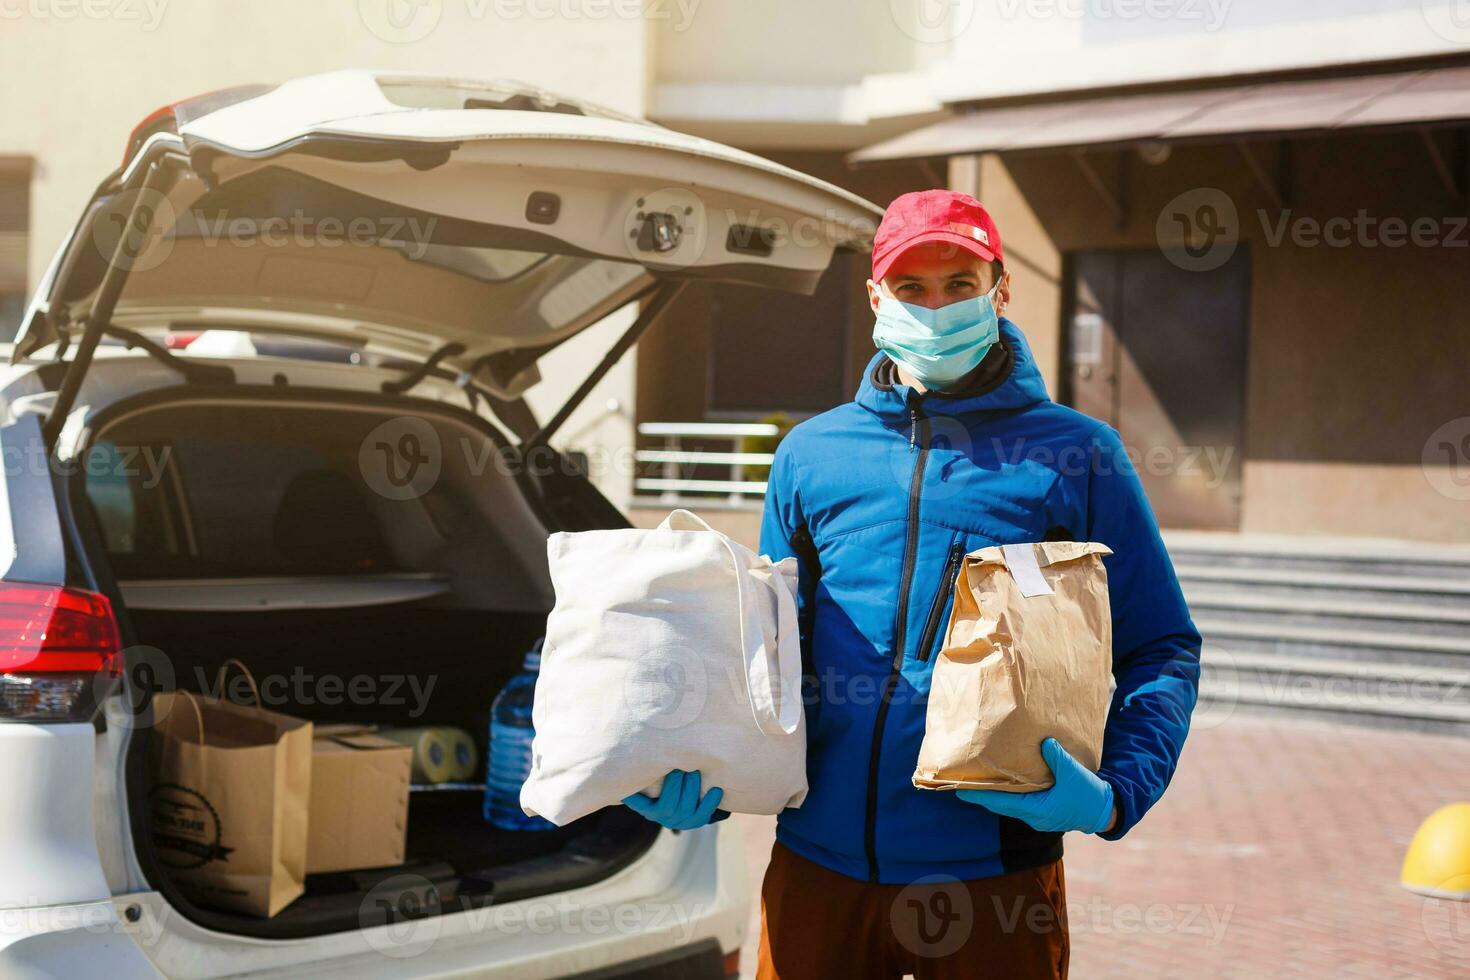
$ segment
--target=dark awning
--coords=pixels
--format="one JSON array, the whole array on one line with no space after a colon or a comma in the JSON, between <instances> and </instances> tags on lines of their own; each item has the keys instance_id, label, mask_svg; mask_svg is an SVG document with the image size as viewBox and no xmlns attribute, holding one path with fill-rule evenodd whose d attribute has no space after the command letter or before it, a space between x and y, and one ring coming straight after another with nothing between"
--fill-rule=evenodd
<instances>
[{"instance_id":1,"label":"dark awning","mask_svg":"<svg viewBox=\"0 0 1470 980\"><path fill-rule=\"evenodd\" d=\"M1127 145L1145 142L1278 136L1375 127L1441 124L1470 120L1470 67L1441 67L1398 72L1303 80L1265 81L1242 85L1155 93L1076 98L1060 101L975 109L852 153L849 162L862 163L962 154Z\"/></svg>"}]
</instances>

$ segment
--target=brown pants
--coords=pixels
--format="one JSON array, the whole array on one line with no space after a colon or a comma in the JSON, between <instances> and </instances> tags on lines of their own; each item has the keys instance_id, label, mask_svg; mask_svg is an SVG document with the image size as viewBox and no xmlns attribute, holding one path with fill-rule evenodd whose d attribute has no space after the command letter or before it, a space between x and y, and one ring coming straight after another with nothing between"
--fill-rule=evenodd
<instances>
[{"instance_id":1,"label":"brown pants","mask_svg":"<svg viewBox=\"0 0 1470 980\"><path fill-rule=\"evenodd\" d=\"M892 980L911 973L917 978L996 978L1000 980L1066 980L1069 954L1062 862L979 880L964 881L940 875L909 885L869 884L826 869L776 843L762 888L762 919L757 977L761 980L841 980L852 978Z\"/></svg>"}]
</instances>

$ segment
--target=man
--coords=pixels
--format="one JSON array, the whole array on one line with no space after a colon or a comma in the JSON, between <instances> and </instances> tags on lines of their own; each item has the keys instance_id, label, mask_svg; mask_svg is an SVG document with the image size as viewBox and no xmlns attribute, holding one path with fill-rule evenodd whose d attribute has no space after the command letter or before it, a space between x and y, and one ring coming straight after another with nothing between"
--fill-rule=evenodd
<instances>
[{"instance_id":1,"label":"man","mask_svg":"<svg viewBox=\"0 0 1470 980\"><path fill-rule=\"evenodd\" d=\"M876 234L869 293L877 348L854 401L800 424L779 444L769 479L760 550L774 558L800 558L802 639L810 670L807 704L809 794L801 807L783 812L763 889L759 977L1064 977L1068 959L1061 837L1071 830L1118 839L1159 799L1172 776L1196 699L1200 643L1143 491L1113 428L1051 401L1021 332L1002 315L1012 296L1000 235L987 211L971 197L948 190L904 194L890 205ZM952 555L988 546L1051 539L1106 543L1116 681L1099 773L1088 772L1050 738L1040 746L1057 783L1036 793L918 791L910 782L924 730L931 669L952 599ZM657 802L638 797L629 804L670 826L699 826L714 816L720 792L700 793L699 774L674 773Z\"/></svg>"}]
</instances>

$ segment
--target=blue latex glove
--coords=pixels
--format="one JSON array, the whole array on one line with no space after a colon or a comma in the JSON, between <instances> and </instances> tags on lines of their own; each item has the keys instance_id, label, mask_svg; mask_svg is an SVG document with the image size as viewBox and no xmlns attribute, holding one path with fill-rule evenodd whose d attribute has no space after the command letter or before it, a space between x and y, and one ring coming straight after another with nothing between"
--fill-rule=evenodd
<instances>
[{"instance_id":1,"label":"blue latex glove","mask_svg":"<svg viewBox=\"0 0 1470 980\"><path fill-rule=\"evenodd\" d=\"M1055 778L1054 787L1024 794L991 790L961 789L956 792L961 799L983 806L997 814L1017 818L1039 831L1053 832L1078 831L1097 833L1107 830L1114 821L1114 794L1111 785L1081 765L1052 737L1042 742L1042 753Z\"/></svg>"},{"instance_id":2,"label":"blue latex glove","mask_svg":"<svg viewBox=\"0 0 1470 980\"><path fill-rule=\"evenodd\" d=\"M623 803L646 818L671 830L690 830L704 826L712 821L723 794L722 788L712 788L701 798L701 774L698 770L691 772L672 770L665 776L658 798L651 798L641 793L636 793L624 799Z\"/></svg>"}]
</instances>

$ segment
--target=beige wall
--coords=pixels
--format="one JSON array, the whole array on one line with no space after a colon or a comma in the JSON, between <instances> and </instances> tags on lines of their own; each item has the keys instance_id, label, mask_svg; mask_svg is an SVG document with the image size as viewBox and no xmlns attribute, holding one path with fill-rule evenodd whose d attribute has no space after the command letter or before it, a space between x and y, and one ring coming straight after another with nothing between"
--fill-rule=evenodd
<instances>
[{"instance_id":1,"label":"beige wall","mask_svg":"<svg viewBox=\"0 0 1470 980\"><path fill-rule=\"evenodd\" d=\"M1283 214L1251 176L1235 146L1180 146L1161 167L1133 160L1128 219L1120 226L1069 156L1058 154L1011 156L982 164L981 191L1013 249L1022 242L1048 271L1066 251L1157 247L1156 222L1173 197L1197 188L1218 188L1236 207L1238 235L1252 250L1242 531L1363 535L1470 542L1470 495L1436 489L1448 472L1445 457L1424 453L1435 431L1470 439L1470 323L1464 313L1470 294L1470 233L1464 229L1464 206L1442 186L1416 133L1301 139L1294 143L1289 222L1355 219L1362 208L1370 219L1427 220L1441 244L1389 246L1376 231L1342 246L1271 241ZM1044 298L1023 316L1019 304L1030 288L1013 259L1018 293L1017 320L1033 339L1060 327L1061 298L1035 275ZM1093 154L1099 172L1110 184L1116 173L1116 153ZM1274 172L1276 147L1267 143L1254 150Z\"/></svg>"},{"instance_id":2,"label":"beige wall","mask_svg":"<svg viewBox=\"0 0 1470 980\"><path fill-rule=\"evenodd\" d=\"M949 20L932 33L946 41L946 57L930 82L935 92L950 102L1069 90L1462 52L1468 38L1452 0L1356 0L1352 3L1310 3L1299 0L1202 0L1144 3L1051 0L969 0L929 7L947 14Z\"/></svg>"},{"instance_id":3,"label":"beige wall","mask_svg":"<svg viewBox=\"0 0 1470 980\"><path fill-rule=\"evenodd\" d=\"M69 18L49 13L71 7L40 4L41 16L27 13L32 4L5 4L0 21L0 61L6 80L0 90L0 156L33 159L29 279L35 284L98 182L118 165L130 130L151 111L170 102L232 85L277 81L340 68L389 69L474 78L513 78L636 114L645 112L651 31L642 17L619 17L616 3L604 17L540 17L565 6L450 0L403 8L420 16L396 31L380 16L389 2L258 0L236 2L161 0L97 0ZM632 443L633 358L628 358L607 377L563 430L603 459ZM596 343L622 325L609 322L589 342L572 345L549 361L543 382L528 399L544 415L556 408L602 354ZM598 482L615 501L625 500L631 484L612 466ZM89 6L103 17L80 13ZM616 401L622 413L607 410Z\"/></svg>"},{"instance_id":4,"label":"beige wall","mask_svg":"<svg viewBox=\"0 0 1470 980\"><path fill-rule=\"evenodd\" d=\"M0 60L7 81L0 89L0 155L34 156L32 282L38 276L97 182L119 163L129 131L149 112L171 101L238 84L276 81L339 68L391 69L476 78L512 77L635 113L644 111L648 31L642 19L541 19L497 16L497 9L516 9L490 3L446 2L426 6L441 15L422 38L397 44L382 38L392 32L358 14L372 3L253 0L248 3L185 3L174 0L150 0L161 9L154 24L143 1L111 4L120 12L140 11L140 20L22 16L0 20ZM404 36L412 37L431 24L427 21ZM102 10L113 0L97 0Z\"/></svg>"},{"instance_id":5,"label":"beige wall","mask_svg":"<svg viewBox=\"0 0 1470 980\"><path fill-rule=\"evenodd\" d=\"M669 15L651 20L656 36L657 77L660 82L807 85L853 84L870 75L907 71L918 67L931 54L900 28L899 20L909 25L915 13L903 9L908 4L891 0L845 0L841 4L779 0L686 0L683 7L672 1L662 5Z\"/></svg>"},{"instance_id":6,"label":"beige wall","mask_svg":"<svg viewBox=\"0 0 1470 980\"><path fill-rule=\"evenodd\" d=\"M1023 331L1053 397L1058 393L1062 307L1062 253L1017 186L1004 162L994 154L951 158L949 170L949 187L973 195L990 210L1002 238L1006 268L1010 272L1012 300L1006 316Z\"/></svg>"}]
</instances>

